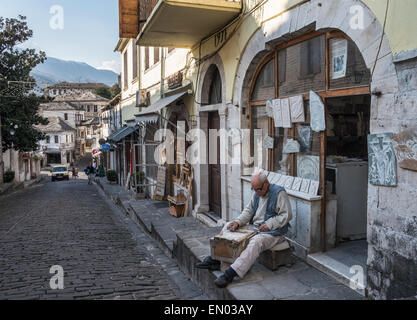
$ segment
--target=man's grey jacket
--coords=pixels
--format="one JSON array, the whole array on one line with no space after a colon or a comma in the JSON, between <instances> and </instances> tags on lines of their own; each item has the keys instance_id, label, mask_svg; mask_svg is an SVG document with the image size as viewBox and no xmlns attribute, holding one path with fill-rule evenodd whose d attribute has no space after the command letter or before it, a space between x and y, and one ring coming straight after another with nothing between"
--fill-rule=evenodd
<instances>
[{"instance_id":1,"label":"man's grey jacket","mask_svg":"<svg viewBox=\"0 0 417 320\"><path fill-rule=\"evenodd\" d=\"M270 231L268 232L261 232L261 234L269 234L275 236L279 236L284 234L288 231L289 223L292 218L292 214L291 207L288 196L283 187L273 184L271 184L268 191L263 198L254 193L249 204L245 208L240 216L234 220L239 223L239 228L249 223L257 227L263 224L266 224Z\"/></svg>"}]
</instances>

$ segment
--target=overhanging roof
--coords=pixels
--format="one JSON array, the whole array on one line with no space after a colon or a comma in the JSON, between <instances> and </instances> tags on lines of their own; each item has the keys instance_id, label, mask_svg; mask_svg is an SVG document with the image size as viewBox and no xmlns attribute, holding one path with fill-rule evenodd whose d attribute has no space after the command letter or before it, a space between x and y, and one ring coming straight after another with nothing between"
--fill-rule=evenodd
<instances>
[{"instance_id":1,"label":"overhanging roof","mask_svg":"<svg viewBox=\"0 0 417 320\"><path fill-rule=\"evenodd\" d=\"M219 0L159 0L141 31L137 39L138 45L146 46L161 47L190 48L204 38L214 33L223 27L229 22L239 15L241 8L241 1Z\"/></svg>"},{"instance_id":2,"label":"overhanging roof","mask_svg":"<svg viewBox=\"0 0 417 320\"><path fill-rule=\"evenodd\" d=\"M155 103L148 107L143 111L135 115L137 123L138 122L145 121L147 119L153 119L149 117L152 116L158 116L160 110L169 105L175 102L184 96L188 94L188 91L187 91L163 98L159 100ZM141 120L141 119L145 119L145 120Z\"/></svg>"},{"instance_id":3,"label":"overhanging roof","mask_svg":"<svg viewBox=\"0 0 417 320\"><path fill-rule=\"evenodd\" d=\"M139 23L139 9L138 11L139 0L119 0L119 38L136 38L138 33Z\"/></svg>"},{"instance_id":4,"label":"overhanging roof","mask_svg":"<svg viewBox=\"0 0 417 320\"><path fill-rule=\"evenodd\" d=\"M110 135L107 139L108 141L117 142L118 142L126 137L132 133L140 128L139 126L129 127L131 126L126 126L119 129Z\"/></svg>"}]
</instances>

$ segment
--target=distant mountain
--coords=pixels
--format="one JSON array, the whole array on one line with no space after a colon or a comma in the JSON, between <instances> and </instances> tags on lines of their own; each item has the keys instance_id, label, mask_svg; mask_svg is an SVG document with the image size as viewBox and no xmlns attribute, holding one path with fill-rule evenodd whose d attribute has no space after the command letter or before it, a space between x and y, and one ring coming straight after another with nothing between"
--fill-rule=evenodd
<instances>
[{"instance_id":1,"label":"distant mountain","mask_svg":"<svg viewBox=\"0 0 417 320\"><path fill-rule=\"evenodd\" d=\"M48 57L45 63L37 65L32 71L31 74L38 82L45 82L49 84L53 84L64 81L68 82L85 83L103 83L111 86L118 82L118 74L109 70L100 70L82 62L69 61L61 60L56 58Z\"/></svg>"}]
</instances>

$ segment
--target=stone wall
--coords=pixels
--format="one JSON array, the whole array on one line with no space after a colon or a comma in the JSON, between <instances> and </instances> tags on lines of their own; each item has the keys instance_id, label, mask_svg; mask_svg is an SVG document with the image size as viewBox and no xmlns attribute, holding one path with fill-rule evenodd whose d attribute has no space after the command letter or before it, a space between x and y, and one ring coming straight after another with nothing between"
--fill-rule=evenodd
<instances>
[{"instance_id":1,"label":"stone wall","mask_svg":"<svg viewBox=\"0 0 417 320\"><path fill-rule=\"evenodd\" d=\"M248 86L247 77L251 74L250 67L263 50L293 38L307 28L313 26L315 30L341 30L353 40L359 49L367 66L372 71L371 89L372 93L370 130L372 134L379 133L397 133L417 125L417 65L416 52L393 57L389 42L380 23L373 12L360 1L346 0L312 0L268 21L253 36L242 54L236 74L233 101L233 105L239 105L241 113L246 105ZM417 295L417 173L397 167L398 186L394 188L368 185L368 227L367 294L370 299L390 299L410 297ZM364 30L355 30L350 27L350 7L359 5L364 9ZM241 117L241 128L246 127L246 116L242 112Z\"/></svg>"},{"instance_id":2,"label":"stone wall","mask_svg":"<svg viewBox=\"0 0 417 320\"><path fill-rule=\"evenodd\" d=\"M368 297L374 299L390 299L410 297L417 295L417 173L397 167L398 184L396 188L369 186L368 205L368 241L369 245L367 273L368 285ZM404 61L398 61L395 66L398 79L398 90L391 94L384 95L377 99L375 114L376 124L373 131L378 132L392 132L397 133L403 130L417 125L417 58Z\"/></svg>"}]
</instances>

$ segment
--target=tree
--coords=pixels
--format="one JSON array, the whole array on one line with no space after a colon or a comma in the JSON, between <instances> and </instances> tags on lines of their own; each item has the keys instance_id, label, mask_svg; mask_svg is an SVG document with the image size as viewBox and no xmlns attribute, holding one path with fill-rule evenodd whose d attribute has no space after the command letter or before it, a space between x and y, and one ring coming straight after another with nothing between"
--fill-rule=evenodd
<instances>
[{"instance_id":1,"label":"tree","mask_svg":"<svg viewBox=\"0 0 417 320\"><path fill-rule=\"evenodd\" d=\"M95 94L105 98L107 99L111 99L111 93L109 88L107 87L97 87L99 88L95 88L94 91Z\"/></svg>"},{"instance_id":2,"label":"tree","mask_svg":"<svg viewBox=\"0 0 417 320\"><path fill-rule=\"evenodd\" d=\"M115 84L110 88L111 96L112 99L116 96L121 92L120 86L117 83Z\"/></svg>"},{"instance_id":3,"label":"tree","mask_svg":"<svg viewBox=\"0 0 417 320\"><path fill-rule=\"evenodd\" d=\"M40 50L39 54L35 49L20 49L15 47L32 37L33 32L27 27L26 17L19 15L17 19L12 19L0 17L0 116L1 124L0 139L2 148L0 151L4 151L12 147L18 151L27 152L37 149L37 142L45 136L33 126L43 124L48 124L48 120L38 115L39 103L39 98L33 93L36 83L34 78L30 76L31 70L37 65L46 61L46 54ZM1 173L4 168L0 168Z\"/></svg>"}]
</instances>

